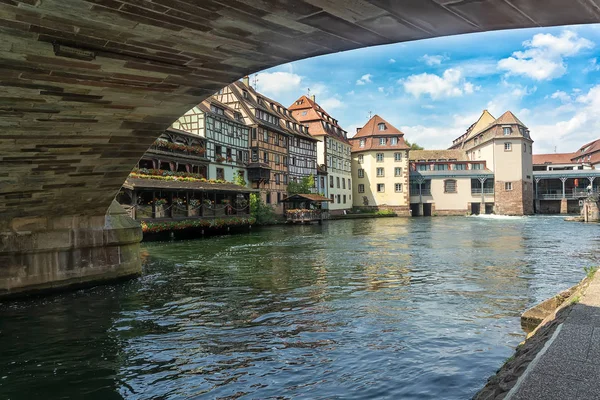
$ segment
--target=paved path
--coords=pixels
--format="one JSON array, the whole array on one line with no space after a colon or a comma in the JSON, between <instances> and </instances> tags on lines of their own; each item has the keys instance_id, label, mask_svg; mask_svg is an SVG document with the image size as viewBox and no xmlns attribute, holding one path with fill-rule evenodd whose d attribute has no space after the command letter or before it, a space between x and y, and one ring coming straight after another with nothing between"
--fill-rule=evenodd
<instances>
[{"instance_id":1,"label":"paved path","mask_svg":"<svg viewBox=\"0 0 600 400\"><path fill-rule=\"evenodd\" d=\"M580 303L576 304L563 323L557 328L552 337L530 365L506 398L512 400L551 400L600 399L600 271L592 281Z\"/></svg>"}]
</instances>

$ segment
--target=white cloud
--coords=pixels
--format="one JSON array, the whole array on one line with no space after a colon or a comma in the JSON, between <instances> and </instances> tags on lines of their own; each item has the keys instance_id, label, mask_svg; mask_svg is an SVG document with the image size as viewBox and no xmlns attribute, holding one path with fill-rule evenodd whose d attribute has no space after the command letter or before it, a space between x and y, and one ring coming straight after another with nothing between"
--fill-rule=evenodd
<instances>
[{"instance_id":1,"label":"white cloud","mask_svg":"<svg viewBox=\"0 0 600 400\"><path fill-rule=\"evenodd\" d=\"M398 83L402 84L406 92L411 94L418 99L422 95L428 95L433 99L437 99L447 97L458 97L464 94L471 94L480 87L476 87L471 83L465 81L460 70L454 69L448 69L440 76L433 74L425 73L416 75L412 75L405 79L398 80Z\"/></svg>"},{"instance_id":2,"label":"white cloud","mask_svg":"<svg viewBox=\"0 0 600 400\"><path fill-rule=\"evenodd\" d=\"M600 66L597 61L597 58L593 58L589 60L588 65L583 71L585 73L597 71L600 71Z\"/></svg>"},{"instance_id":3,"label":"white cloud","mask_svg":"<svg viewBox=\"0 0 600 400\"><path fill-rule=\"evenodd\" d=\"M390 58L388 62L391 64L392 64L396 63L396 60L392 58Z\"/></svg>"},{"instance_id":4,"label":"white cloud","mask_svg":"<svg viewBox=\"0 0 600 400\"><path fill-rule=\"evenodd\" d=\"M534 141L535 139L534 149L535 153L553 152L555 147L561 152L567 152L574 151L584 143L597 139L600 131L600 115L597 111L600 106L600 85L596 85L590 89L587 93L580 95L575 99L577 106L564 108L564 112L568 112L563 119L551 118L557 115L557 110L554 106L543 113L537 111L537 123L533 123L530 127Z\"/></svg>"},{"instance_id":5,"label":"white cloud","mask_svg":"<svg viewBox=\"0 0 600 400\"><path fill-rule=\"evenodd\" d=\"M430 55L426 54L419 59L429 66L441 65L442 61L449 59L445 56L441 55Z\"/></svg>"},{"instance_id":6,"label":"white cloud","mask_svg":"<svg viewBox=\"0 0 600 400\"><path fill-rule=\"evenodd\" d=\"M425 126L421 125L409 126L401 126L400 128L405 134L405 138L412 143L417 143L427 149L440 149L447 148L455 138L466 132L464 131L479 118L480 113L475 114L453 115L450 121L445 120L443 125L439 126Z\"/></svg>"},{"instance_id":7,"label":"white cloud","mask_svg":"<svg viewBox=\"0 0 600 400\"><path fill-rule=\"evenodd\" d=\"M381 93L383 93L385 90L385 88L383 87L378 87L378 91Z\"/></svg>"},{"instance_id":8,"label":"white cloud","mask_svg":"<svg viewBox=\"0 0 600 400\"><path fill-rule=\"evenodd\" d=\"M371 83L372 81L371 82L372 75L370 74L366 74L356 81L356 85L364 85L367 83Z\"/></svg>"},{"instance_id":9,"label":"white cloud","mask_svg":"<svg viewBox=\"0 0 600 400\"><path fill-rule=\"evenodd\" d=\"M344 103L337 98L335 97L330 97L332 98L327 98L322 101L319 102L320 106L330 113L331 113L331 110L335 110L337 109L344 108Z\"/></svg>"},{"instance_id":10,"label":"white cloud","mask_svg":"<svg viewBox=\"0 0 600 400\"><path fill-rule=\"evenodd\" d=\"M258 90L268 96L275 97L284 93L295 92L300 91L303 78L299 75L288 72L279 71L277 72L263 72L256 74ZM250 82L254 83L254 76L250 78Z\"/></svg>"},{"instance_id":11,"label":"white cloud","mask_svg":"<svg viewBox=\"0 0 600 400\"><path fill-rule=\"evenodd\" d=\"M570 102L571 101L571 97L565 92L560 90L555 92L550 96L553 99L558 99L564 103Z\"/></svg>"},{"instance_id":12,"label":"white cloud","mask_svg":"<svg viewBox=\"0 0 600 400\"><path fill-rule=\"evenodd\" d=\"M581 50L593 48L594 44L590 41L584 38L580 38L576 32L567 30L562 32L560 36L555 36L551 34L535 34L531 40L523 42L523 45L527 50L514 52L511 57L503 59L498 62L498 69L507 71L508 75L520 75L529 77L535 80L549 80L563 76L566 73L567 67L563 59L578 54Z\"/></svg>"}]
</instances>

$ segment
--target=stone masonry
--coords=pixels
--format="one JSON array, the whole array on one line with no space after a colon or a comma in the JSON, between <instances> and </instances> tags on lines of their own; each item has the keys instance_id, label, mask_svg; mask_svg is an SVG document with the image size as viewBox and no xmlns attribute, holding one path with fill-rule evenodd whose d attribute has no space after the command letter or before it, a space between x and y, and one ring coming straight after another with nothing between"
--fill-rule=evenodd
<instances>
[{"instance_id":1,"label":"stone masonry","mask_svg":"<svg viewBox=\"0 0 600 400\"><path fill-rule=\"evenodd\" d=\"M298 59L361 47L447 35L488 30L600 22L600 10L590 2L573 2L567 9L561 0L550 1L541 8L536 0L482 2L438 0L414 0L399 2L375 0L262 0L258 1L188 0L0 0L0 209L3 255L10 251L10 263L0 267L18 273L19 257L29 257L41 244L37 240L22 238L18 221L41 218L80 221L86 218L97 219L94 229L100 229L101 221L130 170L154 140L174 121L192 107L222 87L249 73ZM40 222L38 234L52 231L51 223ZM50 273L43 273L49 284L58 277ZM5 278L18 285L5 270ZM80 228L77 222L70 229L74 232ZM44 269L44 262L39 261L36 268Z\"/></svg>"}]
</instances>

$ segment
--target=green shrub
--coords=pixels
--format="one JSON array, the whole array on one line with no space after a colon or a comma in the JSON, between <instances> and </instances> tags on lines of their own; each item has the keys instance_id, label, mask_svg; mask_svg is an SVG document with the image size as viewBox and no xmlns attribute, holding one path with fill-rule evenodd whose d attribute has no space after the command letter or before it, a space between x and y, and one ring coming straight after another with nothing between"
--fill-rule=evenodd
<instances>
[{"instance_id":1,"label":"green shrub","mask_svg":"<svg viewBox=\"0 0 600 400\"><path fill-rule=\"evenodd\" d=\"M250 211L251 215L256 221L256 225L267 225L277 223L278 221L277 217L273 208L265 203L264 202L259 194L252 193L250 196Z\"/></svg>"}]
</instances>

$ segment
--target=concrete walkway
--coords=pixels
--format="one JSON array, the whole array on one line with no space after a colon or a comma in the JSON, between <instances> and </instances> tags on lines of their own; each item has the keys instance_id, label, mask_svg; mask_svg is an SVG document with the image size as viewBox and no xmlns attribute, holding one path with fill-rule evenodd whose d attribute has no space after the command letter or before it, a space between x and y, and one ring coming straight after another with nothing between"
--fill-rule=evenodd
<instances>
[{"instance_id":1,"label":"concrete walkway","mask_svg":"<svg viewBox=\"0 0 600 400\"><path fill-rule=\"evenodd\" d=\"M506 398L512 400L553 400L600 399L600 271L591 282L580 302L574 306L564 322L558 327L543 349L530 364Z\"/></svg>"}]
</instances>

